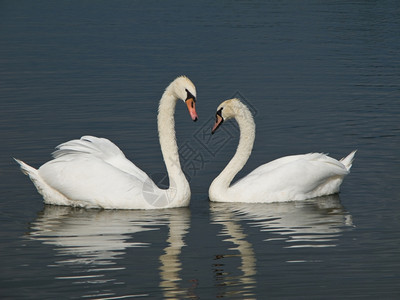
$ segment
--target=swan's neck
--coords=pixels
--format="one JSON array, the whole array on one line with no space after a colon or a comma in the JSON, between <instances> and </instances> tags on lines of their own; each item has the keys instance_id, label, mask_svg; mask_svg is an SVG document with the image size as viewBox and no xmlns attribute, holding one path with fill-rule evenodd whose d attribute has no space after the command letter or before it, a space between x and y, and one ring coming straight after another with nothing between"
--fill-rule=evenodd
<instances>
[{"instance_id":1,"label":"swan's neck","mask_svg":"<svg viewBox=\"0 0 400 300\"><path fill-rule=\"evenodd\" d=\"M234 156L218 177L215 178L210 187L210 196L213 201L217 201L223 197L225 198L230 185L232 181L236 175L243 167L246 163L251 153L253 147L255 136L255 124L252 116L250 112L247 108L243 108L235 117L240 129L240 138L238 146Z\"/></svg>"},{"instance_id":2,"label":"swan's neck","mask_svg":"<svg viewBox=\"0 0 400 300\"><path fill-rule=\"evenodd\" d=\"M160 146L167 171L170 185L167 191L169 194L170 198L177 202L186 201L190 198L190 188L185 176L181 168L178 151L178 148L176 140L174 115L177 99L171 91L167 88L162 97L159 104L158 119L158 127ZM182 203L176 203L176 205L182 205Z\"/></svg>"}]
</instances>

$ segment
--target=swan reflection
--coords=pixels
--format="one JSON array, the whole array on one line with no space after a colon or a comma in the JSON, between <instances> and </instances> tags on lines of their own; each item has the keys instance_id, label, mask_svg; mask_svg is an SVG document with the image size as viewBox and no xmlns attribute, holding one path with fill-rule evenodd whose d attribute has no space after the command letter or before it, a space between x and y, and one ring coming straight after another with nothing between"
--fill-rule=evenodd
<instances>
[{"instance_id":1,"label":"swan reflection","mask_svg":"<svg viewBox=\"0 0 400 300\"><path fill-rule=\"evenodd\" d=\"M284 248L313 247L332 247L337 245L338 238L344 229L353 227L351 215L341 206L339 195L331 195L303 201L253 204L249 203L210 203L211 217L214 224L223 225L219 235L225 237L224 242L232 242L236 246L227 250L237 252L233 255L229 254L216 255L218 260L225 259L224 263L216 264L218 276L216 278L217 285L225 287L224 296L235 295L239 294L248 298L253 296L252 290L256 284L255 278L256 272L256 256L252 245L242 226L246 224L259 228L264 241L268 242L276 240L284 242ZM239 276L233 276L224 270L234 263L227 263L226 258L240 257Z\"/></svg>"},{"instance_id":2,"label":"swan reflection","mask_svg":"<svg viewBox=\"0 0 400 300\"><path fill-rule=\"evenodd\" d=\"M185 246L184 238L190 226L190 211L186 208L160 210L142 210L138 211L126 210L89 210L77 208L58 206L46 206L31 226L28 238L40 241L44 244L52 245L57 252L55 266L60 266L63 273L70 270L73 274L64 274L55 279L73 280L73 283L102 284L109 282L113 284L126 284L118 280L117 272L130 267L121 263L122 256L126 254L127 248L138 247L151 247L150 243L142 240L135 240L138 233L160 229L164 226L168 226L169 232L165 238L167 245L159 259L161 266L159 272L160 284L165 296L178 295L183 292L179 286L179 273L182 268L179 258L182 247ZM134 257L142 261L144 257ZM148 235L141 235L142 239Z\"/></svg>"},{"instance_id":3,"label":"swan reflection","mask_svg":"<svg viewBox=\"0 0 400 300\"><path fill-rule=\"evenodd\" d=\"M344 208L341 204L338 194L302 201L284 202L265 204L250 204L238 203L236 204L212 203L212 208L215 213L216 211L223 212L229 210L234 214L236 220L245 221L249 222L252 227L260 227L262 231L272 234L266 234L265 241L278 240L282 240L288 243L287 247L329 247L336 246L336 241L344 229L353 227L352 217Z\"/></svg>"},{"instance_id":4,"label":"swan reflection","mask_svg":"<svg viewBox=\"0 0 400 300\"><path fill-rule=\"evenodd\" d=\"M244 231L237 217L233 208L237 204L227 203L221 203L211 202L211 219L214 224L223 225L219 235L228 237L223 241L232 243L236 246L228 249L229 254L216 254L214 268L216 284L221 290L218 298L227 297L243 297L247 299L251 299L255 297L255 293L252 291L255 287L256 282L254 278L256 274L256 258L252 244L246 240L247 236ZM240 257L239 275L234 275L234 272L229 272L225 269L234 264L230 259ZM231 254L231 251L238 253L239 254Z\"/></svg>"},{"instance_id":5,"label":"swan reflection","mask_svg":"<svg viewBox=\"0 0 400 300\"><path fill-rule=\"evenodd\" d=\"M160 263L160 286L163 290L164 294L164 298L172 298L184 296L187 292L179 286L179 282L182 280L179 273L182 268L182 264L179 258L182 248L186 245L183 239L186 235L189 228L189 210L185 209L178 214L171 214L169 221L169 232L167 242L167 246L164 250L164 254L159 257Z\"/></svg>"}]
</instances>

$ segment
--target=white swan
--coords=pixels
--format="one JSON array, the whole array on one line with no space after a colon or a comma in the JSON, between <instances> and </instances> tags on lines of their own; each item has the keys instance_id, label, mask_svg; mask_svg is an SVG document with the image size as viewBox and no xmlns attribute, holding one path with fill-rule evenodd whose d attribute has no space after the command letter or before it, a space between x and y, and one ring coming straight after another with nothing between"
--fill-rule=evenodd
<instances>
[{"instance_id":1,"label":"white swan","mask_svg":"<svg viewBox=\"0 0 400 300\"><path fill-rule=\"evenodd\" d=\"M175 106L178 99L182 99L187 105L190 114L193 121L197 121L197 114L195 108L196 92L195 85L186 77L182 76L177 78L167 87L160 100L158 114L158 128L160 144L169 179L170 185L169 189L159 189L149 176L126 158L121 150L109 140L90 136L84 136L79 140L72 140L58 146L53 155L54 159L36 169L19 160L15 159L20 165L23 173L27 174L35 185L38 191L43 197L46 204L50 204L111 209L149 209L179 207L188 206L191 194L189 184L181 168L175 134L174 121Z\"/></svg>"},{"instance_id":2,"label":"white swan","mask_svg":"<svg viewBox=\"0 0 400 300\"><path fill-rule=\"evenodd\" d=\"M260 166L246 176L230 186L231 182L237 173L243 168L251 153L255 137L255 125L250 110L238 99L229 99L219 105L216 115L216 121L212 130L213 134L223 122L231 118L235 118L240 128L240 141L234 156L222 172L213 181L209 189L209 200L219 202L249 202L257 203L278 202L308 199L325 195L338 193L343 179L349 172L356 151L351 152L348 156L338 161L324 154L316 153L288 156L280 158Z\"/></svg>"}]
</instances>

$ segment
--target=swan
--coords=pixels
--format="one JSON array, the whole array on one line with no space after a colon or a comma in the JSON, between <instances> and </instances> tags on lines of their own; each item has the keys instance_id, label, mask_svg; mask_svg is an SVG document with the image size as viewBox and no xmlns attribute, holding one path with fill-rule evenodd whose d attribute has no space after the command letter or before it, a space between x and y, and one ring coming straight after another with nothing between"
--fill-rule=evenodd
<instances>
[{"instance_id":1,"label":"swan","mask_svg":"<svg viewBox=\"0 0 400 300\"><path fill-rule=\"evenodd\" d=\"M235 118L240 128L240 141L234 156L221 173L214 179L209 188L209 200L217 202L233 202L264 203L303 200L338 193L344 177L349 174L356 150L352 152L347 156L339 161L321 153L311 153L300 155L285 156L260 166L247 175L231 185L233 178L243 167L251 154L255 137L255 124L250 111L239 99L234 98L223 102L217 108L215 124L212 129L212 135L227 119Z\"/></svg>"},{"instance_id":2,"label":"swan","mask_svg":"<svg viewBox=\"0 0 400 300\"><path fill-rule=\"evenodd\" d=\"M113 209L150 209L180 207L188 206L191 194L189 184L181 168L176 140L174 118L175 107L178 99L182 99L187 105L192 120L197 121L198 117L195 109L196 91L194 84L185 76L180 76L170 83L160 99L157 119L160 144L169 179L170 185L168 189L159 189L147 174L126 158L122 151L113 143L107 139L90 136L84 136L79 139L66 142L56 147L56 151L52 154L54 159L44 164L37 170L20 160L15 159L24 174L28 175L47 204L63 205L79 207Z\"/></svg>"}]
</instances>

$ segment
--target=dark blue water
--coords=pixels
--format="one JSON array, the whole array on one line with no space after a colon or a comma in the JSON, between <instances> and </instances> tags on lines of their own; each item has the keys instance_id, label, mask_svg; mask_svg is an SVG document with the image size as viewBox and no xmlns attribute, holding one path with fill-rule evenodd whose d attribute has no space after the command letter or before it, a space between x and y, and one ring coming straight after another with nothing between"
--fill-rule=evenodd
<instances>
[{"instance_id":1,"label":"dark blue water","mask_svg":"<svg viewBox=\"0 0 400 300\"><path fill-rule=\"evenodd\" d=\"M204 1L193 3L182 1L163 2L155 1L0 1L0 8L0 229L0 296L5 299L24 298L51 299L60 298L107 299L143 298L237 298L330 299L347 298L394 299L400 297L400 159L399 155L400 137L400 3L396 1L270 1ZM156 110L163 90L176 76L186 74L197 86L199 123L192 123L184 106L178 104L176 114L178 143L182 151L181 162L193 188L190 208L154 211L105 211L46 206L27 177L20 172L12 157L17 157L36 167L49 160L54 147L62 142L88 134L110 138L138 166L161 182L165 172L157 137ZM240 97L252 108L257 126L256 142L251 158L239 176L246 174L262 163L285 155L318 151L339 158L358 148L352 172L344 181L340 195L293 203L242 205L209 203L207 193L209 184L233 155L238 139L236 126L226 126L225 134L209 135L218 103L234 96Z\"/></svg>"}]
</instances>

